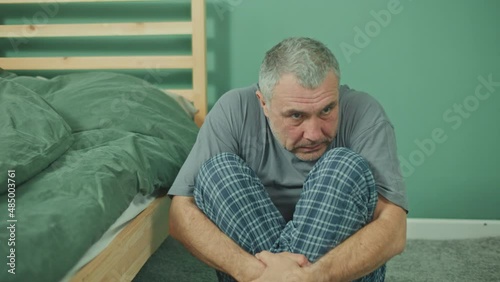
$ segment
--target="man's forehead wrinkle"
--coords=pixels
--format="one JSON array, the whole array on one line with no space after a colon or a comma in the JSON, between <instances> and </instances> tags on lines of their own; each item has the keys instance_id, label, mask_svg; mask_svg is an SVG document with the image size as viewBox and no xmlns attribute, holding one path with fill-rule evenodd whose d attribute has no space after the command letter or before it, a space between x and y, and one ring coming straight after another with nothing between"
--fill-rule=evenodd
<instances>
[{"instance_id":1,"label":"man's forehead wrinkle","mask_svg":"<svg viewBox=\"0 0 500 282\"><path fill-rule=\"evenodd\" d=\"M276 106L285 109L295 108L300 109L305 108L309 108L313 106L322 108L326 107L332 103L334 103L338 100L337 95L333 94L331 95L327 95L323 93L315 96L290 96L280 97L277 100Z\"/></svg>"},{"instance_id":2,"label":"man's forehead wrinkle","mask_svg":"<svg viewBox=\"0 0 500 282\"><path fill-rule=\"evenodd\" d=\"M335 101L331 101L331 102L325 104L317 105L319 106L304 105L304 103L302 107L298 106L293 106L279 108L282 115L289 115L295 113L308 114L314 114L319 113L329 106L333 106L337 103Z\"/></svg>"}]
</instances>

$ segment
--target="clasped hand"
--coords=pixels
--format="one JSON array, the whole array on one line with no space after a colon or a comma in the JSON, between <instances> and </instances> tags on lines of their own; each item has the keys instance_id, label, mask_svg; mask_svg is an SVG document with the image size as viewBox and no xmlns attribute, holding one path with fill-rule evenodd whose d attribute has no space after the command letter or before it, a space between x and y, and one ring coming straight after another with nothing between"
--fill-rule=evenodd
<instances>
[{"instance_id":1,"label":"clasped hand","mask_svg":"<svg viewBox=\"0 0 500 282\"><path fill-rule=\"evenodd\" d=\"M308 273L305 268L309 267L311 264L305 256L303 255L286 252L274 254L264 250L263 252L256 254L256 258L260 260L266 267L261 276L252 281L255 282L281 282L279 281L288 282L303 282L309 280Z\"/></svg>"}]
</instances>

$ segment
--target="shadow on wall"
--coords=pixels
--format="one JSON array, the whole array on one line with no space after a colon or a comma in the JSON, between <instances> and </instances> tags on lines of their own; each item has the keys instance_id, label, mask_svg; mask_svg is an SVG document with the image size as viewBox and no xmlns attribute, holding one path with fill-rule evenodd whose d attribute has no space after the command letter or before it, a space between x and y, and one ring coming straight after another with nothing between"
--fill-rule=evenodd
<instances>
[{"instance_id":1,"label":"shadow on wall","mask_svg":"<svg viewBox=\"0 0 500 282\"><path fill-rule=\"evenodd\" d=\"M229 43L231 16L234 3L221 0L208 0L206 4L207 26L207 56L208 84L208 104L210 109L221 96L226 92L230 90L231 84L230 55L231 53Z\"/></svg>"}]
</instances>

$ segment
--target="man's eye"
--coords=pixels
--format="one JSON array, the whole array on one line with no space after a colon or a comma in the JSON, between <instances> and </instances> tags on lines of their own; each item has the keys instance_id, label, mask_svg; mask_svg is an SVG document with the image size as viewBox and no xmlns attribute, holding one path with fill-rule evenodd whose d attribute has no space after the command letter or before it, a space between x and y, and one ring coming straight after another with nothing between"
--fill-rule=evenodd
<instances>
[{"instance_id":1,"label":"man's eye","mask_svg":"<svg viewBox=\"0 0 500 282\"><path fill-rule=\"evenodd\" d=\"M325 114L326 114L330 113L333 107L331 106L328 107L324 109L323 109L322 113Z\"/></svg>"},{"instance_id":2,"label":"man's eye","mask_svg":"<svg viewBox=\"0 0 500 282\"><path fill-rule=\"evenodd\" d=\"M297 120L301 118L302 116L303 115L299 113L295 113L290 116L292 119L296 119Z\"/></svg>"}]
</instances>

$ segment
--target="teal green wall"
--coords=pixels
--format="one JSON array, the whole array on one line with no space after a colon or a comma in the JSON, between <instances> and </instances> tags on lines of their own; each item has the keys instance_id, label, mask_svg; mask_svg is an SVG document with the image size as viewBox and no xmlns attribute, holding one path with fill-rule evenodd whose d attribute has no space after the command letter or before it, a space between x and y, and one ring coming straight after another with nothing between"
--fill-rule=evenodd
<instances>
[{"instance_id":1,"label":"teal green wall","mask_svg":"<svg viewBox=\"0 0 500 282\"><path fill-rule=\"evenodd\" d=\"M341 66L342 82L373 95L381 102L394 124L410 202L410 217L428 217L428 218L500 219L500 2L498 0L456 1L456 0L424 1L312 1L273 0L229 1L233 4L222 20L229 29L226 38L219 38L220 47L227 51L229 67L217 76L230 78L229 87L239 87L256 81L258 69L264 52L286 36L309 36L323 41L334 51ZM481 100L475 96L476 88L480 83L478 77L488 78L491 75L495 85L488 97L481 96ZM390 19L379 23L373 14L380 14L381 10L392 11ZM467 104L461 117L460 112L455 112L455 105ZM368 25L368 40L362 41L359 29L365 33ZM488 96L488 89L480 89L479 93Z\"/></svg>"},{"instance_id":2,"label":"teal green wall","mask_svg":"<svg viewBox=\"0 0 500 282\"><path fill-rule=\"evenodd\" d=\"M276 0L207 0L207 48L209 105L213 105L219 96L231 88L244 86L256 82L260 63L265 51L287 36L308 36L321 40L332 49L340 63L343 83L372 94L382 103L395 126L402 168L408 188L411 217L483 219L500 219L500 32L500 2L495 0L386 1ZM38 54L49 56L64 51L66 55L168 54L172 47L176 53L185 53L191 43L182 37L171 40L160 37L149 37L140 43L128 38L103 39L99 38L76 38L70 42L45 39L30 39L16 55L27 56ZM119 12L137 20L159 21L165 17L182 19L189 18L189 7L185 1L174 1L181 4L120 4L95 4L100 9L88 9L78 4L64 4L49 23L98 21L103 15L110 15L107 21L120 21L123 17L113 16ZM40 7L36 5L17 5L0 8L0 20L10 24L21 22L23 16L31 20ZM177 74L151 68L162 83L182 87L190 83L190 73ZM7 56L14 56L10 42L0 39L0 52ZM476 89L481 83L480 77L494 82L490 88L481 88L476 96ZM145 72L130 72L143 78ZM49 77L55 72L42 72ZM390 18L378 16L390 14Z\"/></svg>"}]
</instances>

